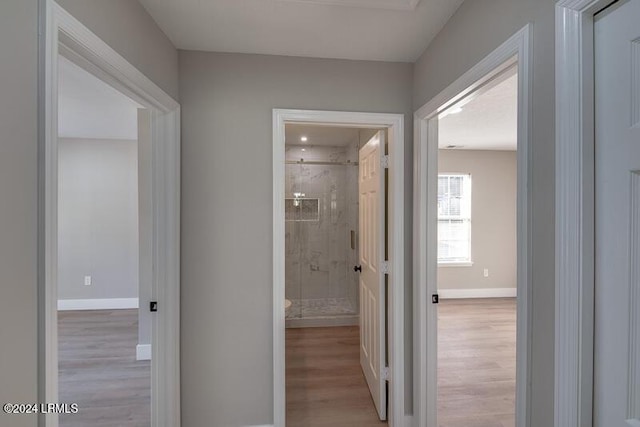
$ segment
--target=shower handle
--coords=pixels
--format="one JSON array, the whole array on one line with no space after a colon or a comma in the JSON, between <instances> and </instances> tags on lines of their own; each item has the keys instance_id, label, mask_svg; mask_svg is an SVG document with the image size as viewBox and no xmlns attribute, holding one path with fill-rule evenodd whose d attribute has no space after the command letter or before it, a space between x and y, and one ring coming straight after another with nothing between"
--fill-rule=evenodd
<instances>
[{"instance_id":1,"label":"shower handle","mask_svg":"<svg viewBox=\"0 0 640 427\"><path fill-rule=\"evenodd\" d=\"M359 264L358 266L354 266L354 268L353 268L355 272L362 272L362 268Z\"/></svg>"}]
</instances>

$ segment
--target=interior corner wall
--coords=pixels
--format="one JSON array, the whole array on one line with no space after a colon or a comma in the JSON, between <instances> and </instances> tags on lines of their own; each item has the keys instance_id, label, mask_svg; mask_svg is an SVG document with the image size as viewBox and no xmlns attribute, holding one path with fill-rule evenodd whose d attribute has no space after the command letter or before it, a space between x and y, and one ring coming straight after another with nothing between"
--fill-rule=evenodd
<instances>
[{"instance_id":1,"label":"interior corner wall","mask_svg":"<svg viewBox=\"0 0 640 427\"><path fill-rule=\"evenodd\" d=\"M135 140L83 139L60 138L58 148L59 170L58 203L58 300L88 299L138 298L138 144ZM92 276L92 284L85 287L84 276Z\"/></svg>"},{"instance_id":2,"label":"interior corner wall","mask_svg":"<svg viewBox=\"0 0 640 427\"><path fill-rule=\"evenodd\" d=\"M55 0L58 4L86 26L112 48L171 96L178 101L178 53L172 43L141 4L136 0Z\"/></svg>"},{"instance_id":3,"label":"interior corner wall","mask_svg":"<svg viewBox=\"0 0 640 427\"><path fill-rule=\"evenodd\" d=\"M459 173L471 175L471 251L473 266L441 266L438 270L438 289L482 289L517 288L517 247L516 243L517 195L517 156L515 151L463 150L439 150L438 161L440 174ZM484 277L484 268L489 270L489 277Z\"/></svg>"},{"instance_id":4,"label":"interior corner wall","mask_svg":"<svg viewBox=\"0 0 640 427\"><path fill-rule=\"evenodd\" d=\"M190 427L263 425L273 423L272 254L272 109L277 108L400 113L405 114L405 180L406 184L405 237L407 301L411 302L412 194L412 64L318 59L289 57L180 51L180 88L182 111L182 259L181 290L182 423ZM411 339L407 344L407 391L411 391ZM411 303L406 315L411 324Z\"/></svg>"},{"instance_id":5,"label":"interior corner wall","mask_svg":"<svg viewBox=\"0 0 640 427\"><path fill-rule=\"evenodd\" d=\"M0 49L3 59L0 63L0 127L2 133L0 140L0 344L0 402L25 403L38 401L37 375L38 369L38 343L37 336L38 308L37 291L38 269L38 127L38 0L1 0L0 5ZM36 427L38 416L7 414L0 410L0 425L16 427Z\"/></svg>"},{"instance_id":6,"label":"interior corner wall","mask_svg":"<svg viewBox=\"0 0 640 427\"><path fill-rule=\"evenodd\" d=\"M531 389L530 413L532 426L551 426L554 422L554 367L555 247L554 223L555 165L555 52L555 0L474 0L464 2L416 63L414 71L414 109L422 106L528 23L532 24L533 45L532 63L533 63L531 100L532 114L529 160L530 167L531 239L530 267L533 272L531 277L532 333L530 381Z\"/></svg>"}]
</instances>

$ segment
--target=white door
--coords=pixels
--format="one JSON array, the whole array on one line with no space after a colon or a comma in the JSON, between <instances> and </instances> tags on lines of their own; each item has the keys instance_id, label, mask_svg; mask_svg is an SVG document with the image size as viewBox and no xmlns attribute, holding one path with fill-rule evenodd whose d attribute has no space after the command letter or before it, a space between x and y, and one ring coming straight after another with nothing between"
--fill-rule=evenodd
<instances>
[{"instance_id":1,"label":"white door","mask_svg":"<svg viewBox=\"0 0 640 427\"><path fill-rule=\"evenodd\" d=\"M595 104L596 109L595 160L596 187L595 232L596 260L594 386L594 427L621 427L640 426L640 109L640 0L630 0L612 6L598 15L595 24Z\"/></svg>"},{"instance_id":2,"label":"white door","mask_svg":"<svg viewBox=\"0 0 640 427\"><path fill-rule=\"evenodd\" d=\"M385 140L383 131L379 131L359 152L359 205L360 263L361 271L359 283L360 299L360 359L362 368L381 421L386 420L387 404L385 371L386 361L386 326L385 275L382 268L385 257L385 175L382 163L384 155Z\"/></svg>"}]
</instances>

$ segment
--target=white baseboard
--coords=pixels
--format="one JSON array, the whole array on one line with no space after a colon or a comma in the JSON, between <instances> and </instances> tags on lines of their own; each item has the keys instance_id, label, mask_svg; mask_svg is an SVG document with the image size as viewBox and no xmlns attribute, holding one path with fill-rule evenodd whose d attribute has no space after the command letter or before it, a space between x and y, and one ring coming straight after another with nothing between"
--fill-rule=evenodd
<instances>
[{"instance_id":1,"label":"white baseboard","mask_svg":"<svg viewBox=\"0 0 640 427\"><path fill-rule=\"evenodd\" d=\"M112 298L108 299L66 299L58 300L58 311L84 310L101 310L124 309L137 309L139 306L139 302L138 298Z\"/></svg>"},{"instance_id":2,"label":"white baseboard","mask_svg":"<svg viewBox=\"0 0 640 427\"><path fill-rule=\"evenodd\" d=\"M136 360L150 360L152 359L152 355L151 344L138 344L136 347Z\"/></svg>"},{"instance_id":3,"label":"white baseboard","mask_svg":"<svg viewBox=\"0 0 640 427\"><path fill-rule=\"evenodd\" d=\"M449 299L494 298L515 298L517 295L517 288L488 288L484 289L442 289L437 291L441 299Z\"/></svg>"}]
</instances>

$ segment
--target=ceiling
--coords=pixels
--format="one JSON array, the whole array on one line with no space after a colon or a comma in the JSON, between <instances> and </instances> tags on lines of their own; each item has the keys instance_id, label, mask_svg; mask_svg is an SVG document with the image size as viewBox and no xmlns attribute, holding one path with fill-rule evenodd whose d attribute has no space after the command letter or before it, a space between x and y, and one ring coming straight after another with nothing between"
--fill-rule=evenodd
<instances>
[{"instance_id":1,"label":"ceiling","mask_svg":"<svg viewBox=\"0 0 640 427\"><path fill-rule=\"evenodd\" d=\"M345 59L414 62L461 4L462 0L242 0L139 0L178 49L246 53Z\"/></svg>"},{"instance_id":2,"label":"ceiling","mask_svg":"<svg viewBox=\"0 0 640 427\"><path fill-rule=\"evenodd\" d=\"M128 139L137 140L137 110L141 106L115 89L63 57L59 59L59 84L58 133L60 137L69 138L117 139Z\"/></svg>"},{"instance_id":3,"label":"ceiling","mask_svg":"<svg viewBox=\"0 0 640 427\"><path fill-rule=\"evenodd\" d=\"M310 125L287 124L285 127L285 141L286 145L330 146L345 146L358 140L360 129L356 128L338 127ZM301 137L306 137L308 141L301 141Z\"/></svg>"},{"instance_id":4,"label":"ceiling","mask_svg":"<svg viewBox=\"0 0 640 427\"><path fill-rule=\"evenodd\" d=\"M517 150L517 75L514 68L500 79L496 80L493 85L484 88L480 93L463 106L460 112L441 117L438 123L439 137L439 148L446 148L452 145L456 146L455 149L476 150Z\"/></svg>"}]
</instances>

